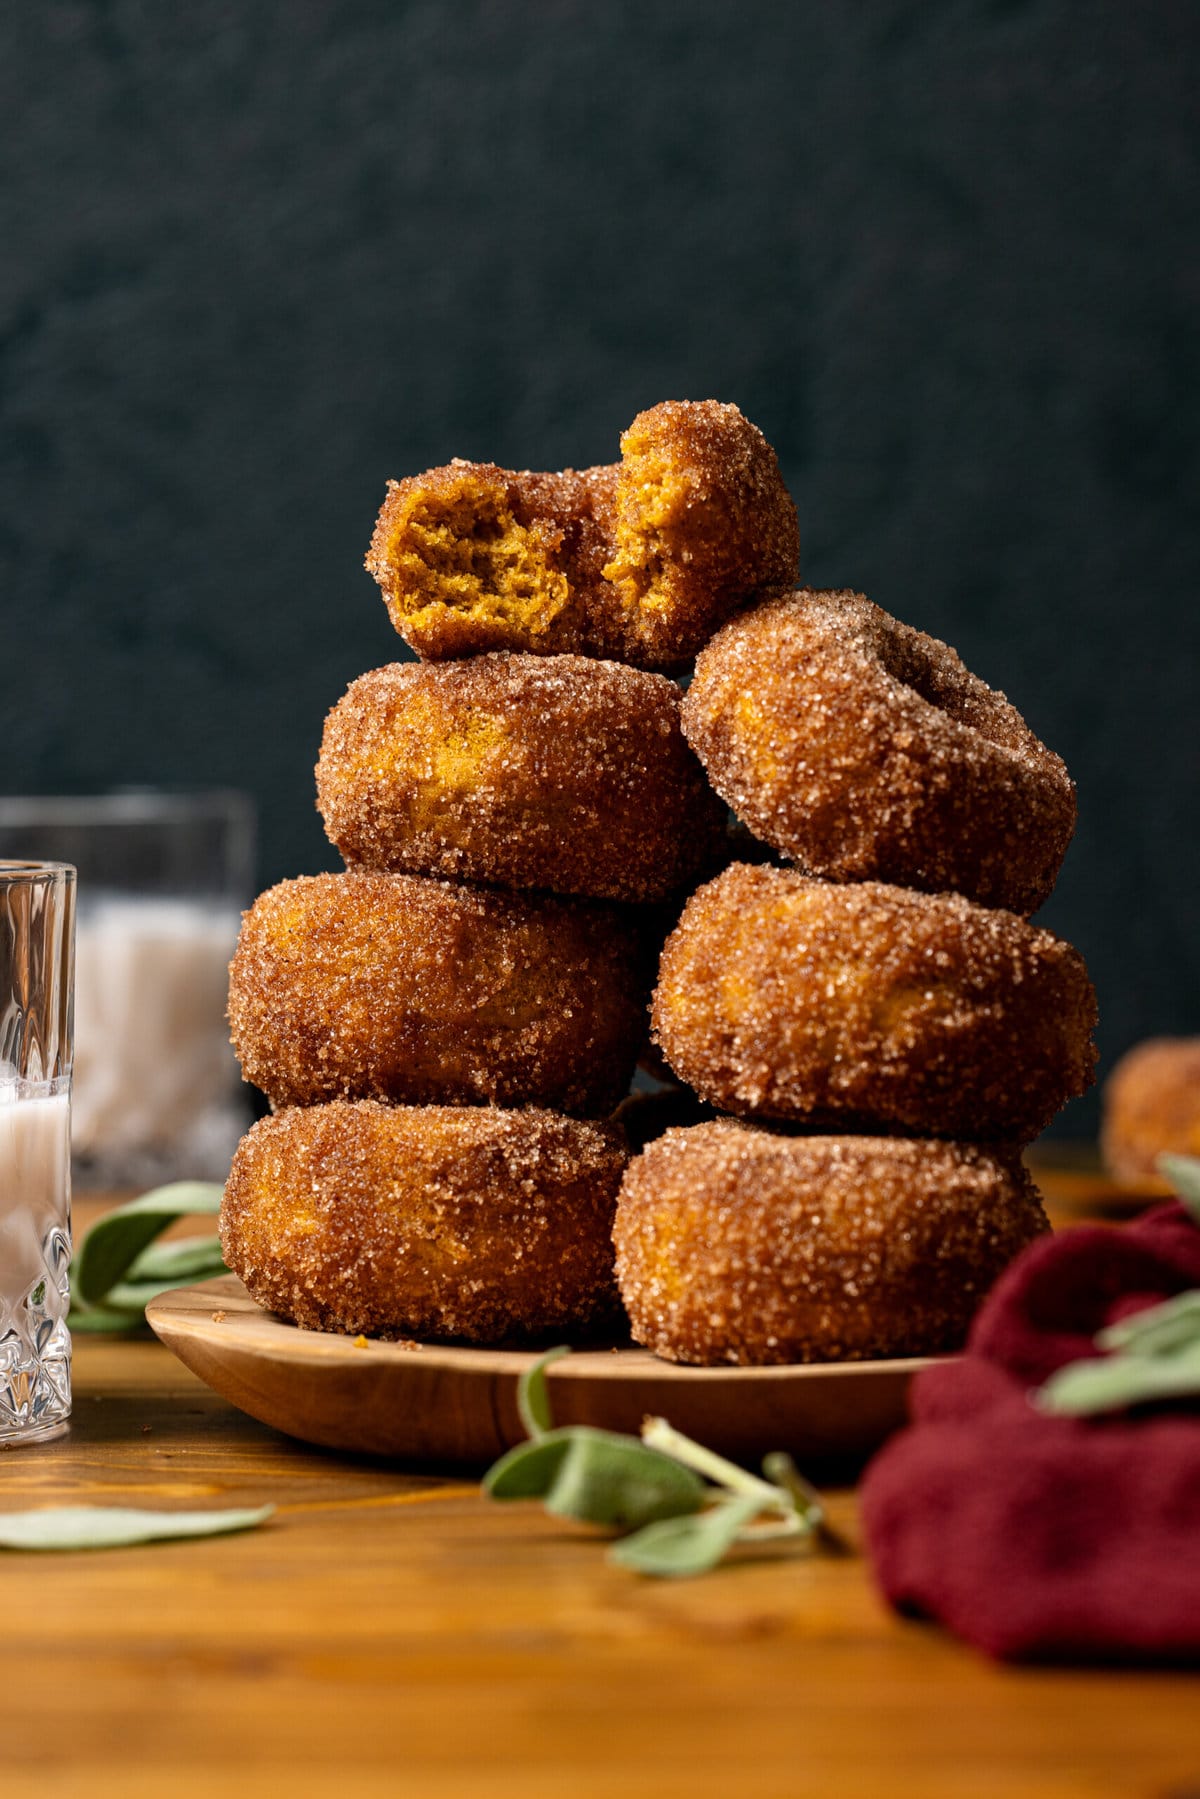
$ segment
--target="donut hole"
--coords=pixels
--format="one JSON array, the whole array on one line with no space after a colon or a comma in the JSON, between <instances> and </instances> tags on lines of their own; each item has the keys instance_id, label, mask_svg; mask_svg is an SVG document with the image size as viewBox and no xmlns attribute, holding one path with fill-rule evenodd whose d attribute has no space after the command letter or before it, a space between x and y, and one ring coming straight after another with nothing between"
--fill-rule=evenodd
<instances>
[{"instance_id":1,"label":"donut hole","mask_svg":"<svg viewBox=\"0 0 1200 1799\"><path fill-rule=\"evenodd\" d=\"M385 556L406 616L418 621L430 608L445 607L479 621L518 626L536 636L546 632L568 601L567 576L553 564L562 534L540 520L524 526L515 519L502 487L465 471L460 480L443 491L419 490L398 519Z\"/></svg>"},{"instance_id":2,"label":"donut hole","mask_svg":"<svg viewBox=\"0 0 1200 1799\"><path fill-rule=\"evenodd\" d=\"M881 631L873 649L885 673L929 706L999 749L1028 754L1032 736L1004 699L970 674L949 648L924 634L904 627Z\"/></svg>"}]
</instances>

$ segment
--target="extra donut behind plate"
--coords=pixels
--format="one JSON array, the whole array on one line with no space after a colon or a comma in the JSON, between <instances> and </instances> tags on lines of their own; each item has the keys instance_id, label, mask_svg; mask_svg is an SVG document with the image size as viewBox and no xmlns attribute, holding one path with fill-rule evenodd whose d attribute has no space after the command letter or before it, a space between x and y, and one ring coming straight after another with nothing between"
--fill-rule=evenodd
<instances>
[{"instance_id":1,"label":"extra donut behind plate","mask_svg":"<svg viewBox=\"0 0 1200 1799\"><path fill-rule=\"evenodd\" d=\"M1164 1153L1200 1158L1200 1037L1147 1039L1127 1051L1114 1066L1103 1088L1100 1145L1104 1163L1115 1180L1149 1193L1170 1193L1171 1187L1156 1165Z\"/></svg>"},{"instance_id":2,"label":"extra donut behind plate","mask_svg":"<svg viewBox=\"0 0 1200 1799\"><path fill-rule=\"evenodd\" d=\"M668 1360L697 1364L843 1361L937 1353L961 1348L971 1318L990 1285L1019 1251L1049 1228L1040 1200L1016 1152L960 1143L863 1136L785 1136L727 1119L666 1132L630 1163L621 1188L614 1227L618 1282L636 1339Z\"/></svg>"},{"instance_id":3,"label":"extra donut behind plate","mask_svg":"<svg viewBox=\"0 0 1200 1799\"><path fill-rule=\"evenodd\" d=\"M950 647L894 619L858 593L802 590L767 602L728 622L701 653L683 707L683 728L714 786L746 826L809 874L835 881L873 879L932 892L955 891L986 905L1029 915L1049 897L1074 828L1077 803L1064 763L1036 738L1010 703L971 674Z\"/></svg>"}]
</instances>

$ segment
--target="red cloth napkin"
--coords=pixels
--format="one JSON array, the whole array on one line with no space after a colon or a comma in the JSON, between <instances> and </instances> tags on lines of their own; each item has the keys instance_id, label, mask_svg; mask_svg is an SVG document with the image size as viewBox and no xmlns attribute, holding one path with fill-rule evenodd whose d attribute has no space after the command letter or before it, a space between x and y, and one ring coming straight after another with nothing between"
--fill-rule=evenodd
<instances>
[{"instance_id":1,"label":"red cloth napkin","mask_svg":"<svg viewBox=\"0 0 1200 1799\"><path fill-rule=\"evenodd\" d=\"M868 1551L884 1595L899 1609L930 1615L993 1656L1009 1659L1193 1662L1200 1660L1200 1406L1194 1400L1088 1419L1050 1418L1035 1411L1026 1395L1060 1365L1095 1354L1094 1334L1119 1318L1200 1285L1200 1230L1182 1206L1171 1202L1120 1229L1081 1227L1037 1241L1006 1271L976 1318L964 1357L922 1372L911 1389L912 1425L888 1443L866 1471L860 1497Z\"/></svg>"}]
</instances>

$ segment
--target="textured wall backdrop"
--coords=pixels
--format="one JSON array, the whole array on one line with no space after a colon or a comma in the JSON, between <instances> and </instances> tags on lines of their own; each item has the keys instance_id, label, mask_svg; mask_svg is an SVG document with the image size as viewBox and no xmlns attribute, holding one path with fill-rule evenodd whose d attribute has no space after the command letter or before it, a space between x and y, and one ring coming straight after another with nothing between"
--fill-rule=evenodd
<instances>
[{"instance_id":1,"label":"textured wall backdrop","mask_svg":"<svg viewBox=\"0 0 1200 1799\"><path fill-rule=\"evenodd\" d=\"M0 18L0 601L5 790L64 791L134 782L247 785L262 808L261 881L331 864L311 799L322 716L355 674L399 651L362 558L385 479L460 455L538 467L609 460L632 413L662 397L735 399L774 441L801 510L804 576L815 585L855 585L910 622L946 637L1067 759L1080 784L1081 829L1046 920L1086 951L1100 990L1105 1061L1144 1033L1200 1029L1196 743L1200 238L1197 14L1168 0L930 0L926 1L728 0L191 0L40 0ZM1094 1100L1066 1114L1067 1133L1094 1130Z\"/></svg>"}]
</instances>

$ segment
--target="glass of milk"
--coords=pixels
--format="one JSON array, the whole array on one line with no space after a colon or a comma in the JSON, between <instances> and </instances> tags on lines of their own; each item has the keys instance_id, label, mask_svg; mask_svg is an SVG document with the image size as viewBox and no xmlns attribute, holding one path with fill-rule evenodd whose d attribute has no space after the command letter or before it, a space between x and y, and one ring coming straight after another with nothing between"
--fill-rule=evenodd
<instances>
[{"instance_id":1,"label":"glass of milk","mask_svg":"<svg viewBox=\"0 0 1200 1799\"><path fill-rule=\"evenodd\" d=\"M70 1242L70 1112L75 870L61 863L0 860L0 1446L44 1441L66 1431L70 1413L70 1339L67 1325Z\"/></svg>"},{"instance_id":2,"label":"glass of milk","mask_svg":"<svg viewBox=\"0 0 1200 1799\"><path fill-rule=\"evenodd\" d=\"M229 1040L226 1016L228 965L235 947L242 908L253 892L254 816L250 798L237 792L170 793L159 790L131 790L95 796L0 799L0 856L16 839L76 865L78 882L72 1142L77 1185L114 1190L142 1188L178 1178L224 1179L235 1144L250 1120L246 1094Z\"/></svg>"}]
</instances>

